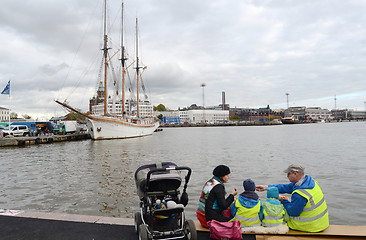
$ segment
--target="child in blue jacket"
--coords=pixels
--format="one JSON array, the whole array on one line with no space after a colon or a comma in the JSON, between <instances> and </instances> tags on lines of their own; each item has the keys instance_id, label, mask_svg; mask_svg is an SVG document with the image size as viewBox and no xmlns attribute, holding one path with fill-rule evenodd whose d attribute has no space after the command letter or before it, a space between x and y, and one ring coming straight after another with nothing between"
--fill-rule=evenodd
<instances>
[{"instance_id":1,"label":"child in blue jacket","mask_svg":"<svg viewBox=\"0 0 366 240\"><path fill-rule=\"evenodd\" d=\"M263 207L258 195L255 193L256 187L254 182L250 178L243 181L244 192L240 194L238 199L231 205L231 214L233 218L231 221L236 220L240 220L242 227L260 226L263 218Z\"/></svg>"}]
</instances>

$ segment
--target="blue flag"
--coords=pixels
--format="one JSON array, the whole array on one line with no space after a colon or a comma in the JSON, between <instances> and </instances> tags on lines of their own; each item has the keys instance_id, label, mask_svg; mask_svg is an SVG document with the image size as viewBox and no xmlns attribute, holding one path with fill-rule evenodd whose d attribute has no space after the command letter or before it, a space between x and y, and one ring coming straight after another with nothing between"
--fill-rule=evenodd
<instances>
[{"instance_id":1,"label":"blue flag","mask_svg":"<svg viewBox=\"0 0 366 240\"><path fill-rule=\"evenodd\" d=\"M1 94L5 94L9 95L10 93L10 80L9 80L6 86L2 92L1 93Z\"/></svg>"}]
</instances>

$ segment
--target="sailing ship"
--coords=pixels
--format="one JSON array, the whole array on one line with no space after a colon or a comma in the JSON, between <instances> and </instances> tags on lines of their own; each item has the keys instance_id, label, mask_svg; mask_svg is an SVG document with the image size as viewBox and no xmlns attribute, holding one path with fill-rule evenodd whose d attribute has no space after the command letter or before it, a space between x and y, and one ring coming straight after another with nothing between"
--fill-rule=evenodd
<instances>
[{"instance_id":1,"label":"sailing ship","mask_svg":"<svg viewBox=\"0 0 366 240\"><path fill-rule=\"evenodd\" d=\"M107 10L107 0L104 0L104 28L103 26L104 34L103 56L104 70L104 114L100 115L92 114L86 114L72 107L65 102L56 101L56 102L69 110L76 112L87 118L88 122L87 125L92 139L96 140L140 137L150 135L159 127L159 122L157 118L153 116L144 115L140 115L139 82L142 74L146 67L141 67L139 62L138 51L138 21L136 17L136 65L135 67L136 71L137 93L136 106L133 108L136 109L134 116L132 115L133 111L125 109L126 105L125 92L125 84L127 64L126 63L126 52L123 39L123 14L124 8L122 2L122 27L121 48L116 52L121 51L122 83L122 106L121 114L117 114L108 112L108 93L107 89L108 79L108 73L107 75L110 60L118 53L116 53L109 59L108 50L109 52L106 20ZM141 73L139 71L143 69Z\"/></svg>"}]
</instances>

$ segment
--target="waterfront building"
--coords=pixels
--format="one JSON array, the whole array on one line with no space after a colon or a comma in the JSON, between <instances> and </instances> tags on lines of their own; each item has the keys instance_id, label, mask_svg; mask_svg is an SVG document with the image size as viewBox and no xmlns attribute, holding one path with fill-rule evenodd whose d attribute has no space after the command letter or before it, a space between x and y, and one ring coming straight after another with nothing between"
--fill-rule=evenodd
<instances>
[{"instance_id":1,"label":"waterfront building","mask_svg":"<svg viewBox=\"0 0 366 240\"><path fill-rule=\"evenodd\" d=\"M348 110L346 109L342 109L336 110L338 109L335 109L331 110L331 115L333 119L338 120L343 120L348 118Z\"/></svg>"},{"instance_id":2,"label":"waterfront building","mask_svg":"<svg viewBox=\"0 0 366 240\"><path fill-rule=\"evenodd\" d=\"M319 107L310 107L305 109L305 115L309 118L313 120L320 120L322 119L327 120L331 118L331 112L327 109L323 109Z\"/></svg>"},{"instance_id":3,"label":"waterfront building","mask_svg":"<svg viewBox=\"0 0 366 240\"><path fill-rule=\"evenodd\" d=\"M353 120L359 120L363 119L362 120L366 119L366 111L360 111L352 110L348 110L348 114L347 115L348 119Z\"/></svg>"},{"instance_id":4,"label":"waterfront building","mask_svg":"<svg viewBox=\"0 0 366 240\"><path fill-rule=\"evenodd\" d=\"M104 115L104 86L103 81L100 81L97 92L97 95L93 97L89 100L89 110L91 114L98 115ZM113 116L122 116L122 100L117 98L113 98L109 97L107 107L107 113ZM152 116L153 111L153 107L150 102L146 100L144 101L140 100L139 105L139 112L140 116ZM125 101L125 113L129 115L136 114L137 110L137 103L135 100L127 99Z\"/></svg>"},{"instance_id":5,"label":"waterfront building","mask_svg":"<svg viewBox=\"0 0 366 240\"><path fill-rule=\"evenodd\" d=\"M179 115L179 111L155 111L154 114L155 117L160 118L163 122L165 124L177 124L181 123Z\"/></svg>"},{"instance_id":6,"label":"waterfront building","mask_svg":"<svg viewBox=\"0 0 366 240\"><path fill-rule=\"evenodd\" d=\"M181 124L182 123L189 123L190 121L190 120L189 116L188 111L179 111L179 116Z\"/></svg>"},{"instance_id":7,"label":"waterfront building","mask_svg":"<svg viewBox=\"0 0 366 240\"><path fill-rule=\"evenodd\" d=\"M122 114L122 100L119 100L115 101L109 97L107 107L107 111L110 115L117 116L121 116ZM140 116L152 116L153 114L153 107L149 101L145 100L146 101L140 101L139 104L139 112ZM126 99L125 104L125 113L129 115L133 115L136 114L137 110L137 105L136 101L131 101L130 99ZM104 113L104 102L92 106L91 109L91 113L95 115L103 115Z\"/></svg>"},{"instance_id":8,"label":"waterfront building","mask_svg":"<svg viewBox=\"0 0 366 240\"><path fill-rule=\"evenodd\" d=\"M89 110L92 114L92 107L99 104L104 103L104 86L103 81L100 81L99 84L97 91L97 95L92 97L89 101Z\"/></svg>"},{"instance_id":9,"label":"waterfront building","mask_svg":"<svg viewBox=\"0 0 366 240\"><path fill-rule=\"evenodd\" d=\"M300 106L298 107L290 107L284 111L284 117L290 117L294 116L294 118L299 120L303 120L307 119L306 112L306 107L304 106Z\"/></svg>"},{"instance_id":10,"label":"waterfront building","mask_svg":"<svg viewBox=\"0 0 366 240\"><path fill-rule=\"evenodd\" d=\"M239 116L241 120L246 121L268 121L268 119L272 120L277 118L278 119L282 118L283 116L283 111L273 110L269 108L269 106L265 107L267 108L256 108L258 109L252 108L230 108L230 116L234 115Z\"/></svg>"},{"instance_id":11,"label":"waterfront building","mask_svg":"<svg viewBox=\"0 0 366 240\"><path fill-rule=\"evenodd\" d=\"M189 121L187 122L196 124L198 123L213 124L217 123L221 123L229 120L229 111L227 110L212 110L203 109L199 110L188 110L187 112Z\"/></svg>"},{"instance_id":12,"label":"waterfront building","mask_svg":"<svg viewBox=\"0 0 366 240\"><path fill-rule=\"evenodd\" d=\"M209 124L213 124L227 122L229 119L229 110L217 110L201 109L199 110L174 111L158 112L154 112L154 114L157 118L160 114L162 121L166 124L194 124L202 123Z\"/></svg>"},{"instance_id":13,"label":"waterfront building","mask_svg":"<svg viewBox=\"0 0 366 240\"><path fill-rule=\"evenodd\" d=\"M1 107L0 108L0 122L9 122L10 120L10 113L9 109Z\"/></svg>"},{"instance_id":14,"label":"waterfront building","mask_svg":"<svg viewBox=\"0 0 366 240\"><path fill-rule=\"evenodd\" d=\"M229 110L217 110L201 109L199 110L174 111L158 112L154 112L154 114L157 118L160 114L163 122L167 124L177 124L181 123L182 124L186 123L193 124L203 123L208 124L213 124L227 122L229 119Z\"/></svg>"}]
</instances>

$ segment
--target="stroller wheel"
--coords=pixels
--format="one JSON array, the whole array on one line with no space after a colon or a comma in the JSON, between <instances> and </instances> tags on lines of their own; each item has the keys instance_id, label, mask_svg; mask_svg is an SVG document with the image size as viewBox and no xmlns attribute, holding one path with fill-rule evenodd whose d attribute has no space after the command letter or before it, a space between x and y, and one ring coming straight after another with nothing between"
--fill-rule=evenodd
<instances>
[{"instance_id":1,"label":"stroller wheel","mask_svg":"<svg viewBox=\"0 0 366 240\"><path fill-rule=\"evenodd\" d=\"M135 232L138 233L139 229L139 227L142 223L141 213L139 212L135 212L134 216L134 220Z\"/></svg>"},{"instance_id":2,"label":"stroller wheel","mask_svg":"<svg viewBox=\"0 0 366 240\"><path fill-rule=\"evenodd\" d=\"M141 224L139 227L139 240L148 240L148 234L147 225L145 224Z\"/></svg>"},{"instance_id":3,"label":"stroller wheel","mask_svg":"<svg viewBox=\"0 0 366 240\"><path fill-rule=\"evenodd\" d=\"M186 239L191 240L197 240L197 233L195 225L193 221L194 220L186 220L185 223Z\"/></svg>"}]
</instances>

